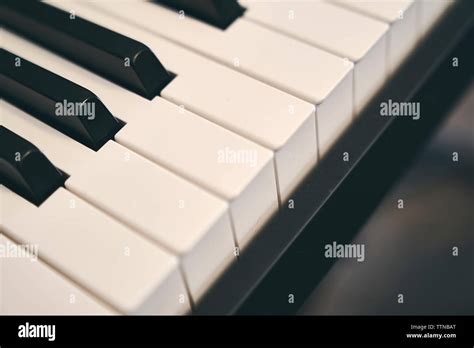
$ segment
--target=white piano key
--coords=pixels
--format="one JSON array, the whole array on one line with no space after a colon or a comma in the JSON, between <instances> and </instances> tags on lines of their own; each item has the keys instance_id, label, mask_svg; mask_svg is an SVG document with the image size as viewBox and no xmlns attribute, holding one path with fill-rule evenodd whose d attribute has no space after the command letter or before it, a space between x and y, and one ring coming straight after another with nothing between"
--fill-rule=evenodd
<instances>
[{"instance_id":1,"label":"white piano key","mask_svg":"<svg viewBox=\"0 0 474 348\"><path fill-rule=\"evenodd\" d=\"M102 14L95 10L74 3L74 7L78 13L87 18L146 43L160 58L165 65L178 75L161 95L207 118L274 151L279 192L282 201L288 196L317 160L316 132L314 118L314 107L310 104L199 56L167 41ZM328 143L333 140L339 124L338 119L329 114L320 119L320 130L324 131L322 138ZM207 82L206 87L202 87L203 81Z\"/></svg>"},{"instance_id":2,"label":"white piano key","mask_svg":"<svg viewBox=\"0 0 474 348\"><path fill-rule=\"evenodd\" d=\"M335 88L338 82L346 76L351 69L351 65L345 65L341 59L318 49L301 43L242 19L236 19L225 31L188 16L181 17L176 13L159 5L144 1L130 0L124 0L119 3L111 2L90 3L96 6L127 21L154 33L168 38L182 45L219 61L233 68L237 66L239 70L306 100L316 103L322 102L325 96ZM317 64L325 64L323 68Z\"/></svg>"},{"instance_id":3,"label":"white piano key","mask_svg":"<svg viewBox=\"0 0 474 348\"><path fill-rule=\"evenodd\" d=\"M290 36L314 46L324 49L341 57L350 59L354 64L354 103L356 114L360 111L385 81L386 73L386 40L385 36L388 29L388 24L328 3L310 1L304 2L300 1L294 2L286 1L276 2L249 0L241 1L241 4L247 9L244 14L246 18L274 30Z\"/></svg>"},{"instance_id":4,"label":"white piano key","mask_svg":"<svg viewBox=\"0 0 474 348\"><path fill-rule=\"evenodd\" d=\"M223 201L148 161L114 142L108 142L89 165L104 170L112 170L113 175L98 177L98 173L86 167L66 182L66 187L112 215L180 256L188 284L194 299L198 299L234 258L234 245L227 204ZM138 180L136 185L123 184Z\"/></svg>"},{"instance_id":5,"label":"white piano key","mask_svg":"<svg viewBox=\"0 0 474 348\"><path fill-rule=\"evenodd\" d=\"M57 189L39 208L1 185L0 192L4 202L3 221L3 230L6 235L22 244L32 244L38 247L39 258L43 260L122 313L133 314L181 314L189 311L189 305L184 284L179 271L177 259L170 254L157 247L63 188Z\"/></svg>"},{"instance_id":6,"label":"white piano key","mask_svg":"<svg viewBox=\"0 0 474 348\"><path fill-rule=\"evenodd\" d=\"M306 100L316 106L319 153L324 154L351 121L353 112L352 63L317 48L284 36L240 18L224 31L188 17L182 20L174 13L155 4L140 2L122 1L118 3L105 2L95 3L61 2L57 4L61 9L74 8L77 14L102 25L144 42L154 51L165 66L178 75L162 92L162 96L182 104L196 112L218 108L220 114L200 112L202 115L264 145L282 144L282 139L275 139L275 132L282 135L287 144L295 130L307 120L308 108L303 105L304 113L300 116L302 102L235 74L178 46L179 44L208 56L233 69L244 73ZM167 36L178 44L159 38L159 35ZM284 149L292 154L300 156L294 149ZM286 167L284 163L277 164L277 169ZM236 116L222 111L236 111ZM292 115L288 115L288 110L298 110ZM291 189L281 188L281 192L291 192ZM298 178L302 174L298 172L291 175ZM209 95L201 101L196 95L202 98L204 94ZM275 152L281 148L269 147ZM266 143L260 142L262 137L266 138ZM261 105L254 106L259 99ZM258 95L263 92L264 99ZM263 123L266 128L258 127ZM214 104L209 106L209 99Z\"/></svg>"},{"instance_id":7,"label":"white piano key","mask_svg":"<svg viewBox=\"0 0 474 348\"><path fill-rule=\"evenodd\" d=\"M426 34L438 20L454 2L454 0L417 0L421 3L419 4L420 10L420 18L419 20L422 32Z\"/></svg>"},{"instance_id":8,"label":"white piano key","mask_svg":"<svg viewBox=\"0 0 474 348\"><path fill-rule=\"evenodd\" d=\"M222 197L228 202L238 244L242 248L257 233L259 229L278 208L277 187L272 152L222 128L217 131L215 125L186 111L182 113L179 108L163 100L157 100L157 114L167 115L151 122L133 123L127 126L116 135L116 140L129 148L176 171L183 176L191 179Z\"/></svg>"},{"instance_id":9,"label":"white piano key","mask_svg":"<svg viewBox=\"0 0 474 348\"><path fill-rule=\"evenodd\" d=\"M417 22L419 2L412 0L362 0L358 1L348 0L330 0L335 3L361 13L385 22L390 25L388 36L388 65L389 73L393 73L408 55L414 47L421 35L421 31Z\"/></svg>"},{"instance_id":10,"label":"white piano key","mask_svg":"<svg viewBox=\"0 0 474 348\"><path fill-rule=\"evenodd\" d=\"M194 299L198 299L234 258L234 243L231 225L226 202L212 195L161 167L134 153L130 150L112 141L107 142L99 151L94 152L5 102L1 100L4 126L35 144L56 165L71 176L65 183L66 188L145 236L158 245L166 248L179 256L187 282ZM78 154L75 165L68 168L63 166L61 153L70 154Z\"/></svg>"},{"instance_id":11,"label":"white piano key","mask_svg":"<svg viewBox=\"0 0 474 348\"><path fill-rule=\"evenodd\" d=\"M171 103L159 97L149 101L115 85L82 68L6 31L3 39L5 48L96 93L109 110L127 123L115 136L116 141L157 163L204 187L228 201L233 218L238 242L242 247L253 237L259 228L278 207L277 191L272 152L267 149ZM240 162L232 163L225 155L239 153L243 155ZM314 123L313 119L308 115L308 122ZM308 137L315 136L313 131Z\"/></svg>"},{"instance_id":12,"label":"white piano key","mask_svg":"<svg viewBox=\"0 0 474 348\"><path fill-rule=\"evenodd\" d=\"M235 131L274 151L276 172L281 200L285 200L304 176L315 164L317 160L317 153L316 126L314 116L314 107L275 89L218 65L212 64L203 61L197 74L190 72L176 77L162 92L163 96L177 104L181 104L201 115L227 128ZM342 125L328 114L326 118L320 118L319 128L320 150L326 150L335 139L335 134L340 130L336 127L344 127L346 122ZM201 75L207 73L212 74L212 88L202 88ZM221 86L230 86L224 91Z\"/></svg>"},{"instance_id":13,"label":"white piano key","mask_svg":"<svg viewBox=\"0 0 474 348\"><path fill-rule=\"evenodd\" d=\"M116 311L83 289L39 259L35 253L35 245L22 245L16 243L4 235L0 234L0 290L0 315L99 315L116 314Z\"/></svg>"}]
</instances>

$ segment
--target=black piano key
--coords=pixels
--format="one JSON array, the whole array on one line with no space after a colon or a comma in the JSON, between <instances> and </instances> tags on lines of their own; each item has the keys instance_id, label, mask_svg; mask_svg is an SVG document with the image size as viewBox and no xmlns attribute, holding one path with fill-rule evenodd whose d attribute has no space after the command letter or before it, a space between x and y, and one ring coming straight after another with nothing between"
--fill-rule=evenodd
<instances>
[{"instance_id":1,"label":"black piano key","mask_svg":"<svg viewBox=\"0 0 474 348\"><path fill-rule=\"evenodd\" d=\"M9 52L0 48L0 95L11 103L15 105L69 136L94 150L98 150L104 143L113 138L117 131L122 127L123 123L113 117L97 96L88 90L66 79Z\"/></svg>"},{"instance_id":2,"label":"black piano key","mask_svg":"<svg viewBox=\"0 0 474 348\"><path fill-rule=\"evenodd\" d=\"M68 177L55 167L38 148L26 140L3 126L0 126L0 179L2 184L31 202L38 206L63 184Z\"/></svg>"},{"instance_id":3,"label":"black piano key","mask_svg":"<svg viewBox=\"0 0 474 348\"><path fill-rule=\"evenodd\" d=\"M183 10L186 15L190 15L199 19L207 23L225 30L233 21L244 13L245 9L238 4L236 0L154 0L157 2L178 10L178 11Z\"/></svg>"},{"instance_id":4,"label":"black piano key","mask_svg":"<svg viewBox=\"0 0 474 348\"><path fill-rule=\"evenodd\" d=\"M144 97L151 99L160 93L163 88L171 81L172 77L149 48L141 43L76 16L72 19L71 14L50 5L40 2L28 0L2 0L0 4L0 20L2 24L11 29L70 59Z\"/></svg>"}]
</instances>

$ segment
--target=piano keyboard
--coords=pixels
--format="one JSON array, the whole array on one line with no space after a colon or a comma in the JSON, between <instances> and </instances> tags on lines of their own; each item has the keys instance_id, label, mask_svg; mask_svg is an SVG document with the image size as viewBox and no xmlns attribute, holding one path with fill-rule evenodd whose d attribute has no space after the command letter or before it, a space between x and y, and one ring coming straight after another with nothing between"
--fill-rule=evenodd
<instances>
[{"instance_id":1,"label":"piano keyboard","mask_svg":"<svg viewBox=\"0 0 474 348\"><path fill-rule=\"evenodd\" d=\"M0 314L191 314L194 307L230 264L236 263L262 227L290 197L307 173L318 163L451 4L449 0L325 1L273 1L163 0L152 2L136 0L104 1L67 0L46 2L4 0L0 6L0 19L2 23L0 127L1 157Z\"/></svg>"}]
</instances>

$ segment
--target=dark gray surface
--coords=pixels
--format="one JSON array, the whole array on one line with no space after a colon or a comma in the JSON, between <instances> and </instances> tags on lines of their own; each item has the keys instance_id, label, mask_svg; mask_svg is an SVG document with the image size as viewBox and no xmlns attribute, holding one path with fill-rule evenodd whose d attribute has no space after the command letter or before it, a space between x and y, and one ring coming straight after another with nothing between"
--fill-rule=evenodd
<instances>
[{"instance_id":1,"label":"dark gray surface","mask_svg":"<svg viewBox=\"0 0 474 348\"><path fill-rule=\"evenodd\" d=\"M474 87L472 85L440 130L421 153L410 169L387 195L352 243L365 243L365 262L358 262L353 259L339 259L300 309L300 314L311 315L379 315L402 314L414 315L459 314L474 314L474 96ZM456 150L459 154L459 162L452 162L452 154ZM397 209L397 199L404 199L404 209ZM404 304L398 304L398 294L403 294ZM455 257L452 251L455 246L459 248L459 256Z\"/></svg>"}]
</instances>

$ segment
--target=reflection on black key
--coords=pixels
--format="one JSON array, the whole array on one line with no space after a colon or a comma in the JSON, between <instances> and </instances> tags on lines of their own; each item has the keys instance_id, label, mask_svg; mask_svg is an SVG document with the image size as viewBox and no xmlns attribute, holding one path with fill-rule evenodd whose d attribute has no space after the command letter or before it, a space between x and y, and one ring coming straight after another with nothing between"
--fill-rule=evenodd
<instances>
[{"instance_id":1,"label":"reflection on black key","mask_svg":"<svg viewBox=\"0 0 474 348\"><path fill-rule=\"evenodd\" d=\"M51 49L140 95L150 99L159 94L172 78L153 53L148 47L139 42L44 3L28 0L2 0L0 6L0 20L2 24Z\"/></svg>"},{"instance_id":2,"label":"reflection on black key","mask_svg":"<svg viewBox=\"0 0 474 348\"><path fill-rule=\"evenodd\" d=\"M67 176L60 171L55 167L51 163L38 148L23 138L12 132L3 126L0 126L0 182L13 191L27 199L35 205L40 205L51 194L59 187L62 186Z\"/></svg>"},{"instance_id":3,"label":"reflection on black key","mask_svg":"<svg viewBox=\"0 0 474 348\"><path fill-rule=\"evenodd\" d=\"M220 28L225 29L237 18L242 15L245 9L238 4L236 0L155 0L155 1L173 8L179 11L183 9L185 15L188 14Z\"/></svg>"},{"instance_id":4,"label":"reflection on black key","mask_svg":"<svg viewBox=\"0 0 474 348\"><path fill-rule=\"evenodd\" d=\"M97 96L88 90L74 83L36 65L3 49L0 49L0 93L2 97L76 140L96 151L106 142L112 138L122 125L120 121L113 117Z\"/></svg>"}]
</instances>

